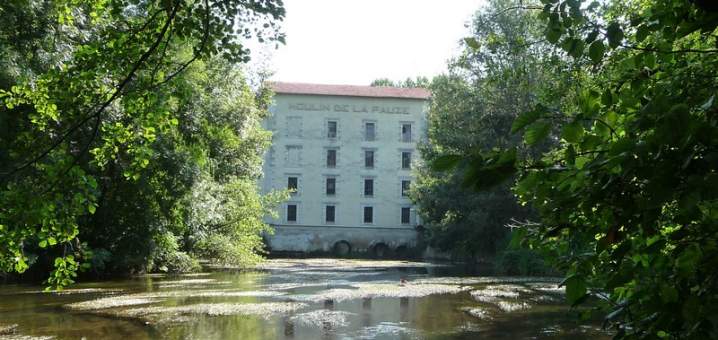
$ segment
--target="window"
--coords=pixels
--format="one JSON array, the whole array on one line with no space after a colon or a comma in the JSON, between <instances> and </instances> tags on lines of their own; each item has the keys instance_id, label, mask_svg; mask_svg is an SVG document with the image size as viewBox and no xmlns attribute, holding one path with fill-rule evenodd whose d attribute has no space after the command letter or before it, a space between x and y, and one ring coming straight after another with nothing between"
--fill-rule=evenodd
<instances>
[{"instance_id":1,"label":"window","mask_svg":"<svg viewBox=\"0 0 718 340\"><path fill-rule=\"evenodd\" d=\"M368 224L372 224L373 222L373 207L369 206L365 206L364 208L363 206L363 223Z\"/></svg>"},{"instance_id":2,"label":"window","mask_svg":"<svg viewBox=\"0 0 718 340\"><path fill-rule=\"evenodd\" d=\"M337 138L337 121L328 121L327 124L327 138L333 139Z\"/></svg>"},{"instance_id":3,"label":"window","mask_svg":"<svg viewBox=\"0 0 718 340\"><path fill-rule=\"evenodd\" d=\"M410 188L410 180L402 180L401 183L401 196L404 197L408 197L408 195Z\"/></svg>"},{"instance_id":4,"label":"window","mask_svg":"<svg viewBox=\"0 0 718 340\"><path fill-rule=\"evenodd\" d=\"M335 221L335 206L333 205L329 205L325 206L325 222L328 223L334 223Z\"/></svg>"},{"instance_id":5,"label":"window","mask_svg":"<svg viewBox=\"0 0 718 340\"><path fill-rule=\"evenodd\" d=\"M295 204L288 204L287 207L287 222L297 222L297 205Z\"/></svg>"},{"instance_id":6,"label":"window","mask_svg":"<svg viewBox=\"0 0 718 340\"><path fill-rule=\"evenodd\" d=\"M375 155L375 151L373 150L364 150L365 169L366 168L374 168Z\"/></svg>"},{"instance_id":7,"label":"window","mask_svg":"<svg viewBox=\"0 0 718 340\"><path fill-rule=\"evenodd\" d=\"M332 177L328 177L327 179L326 177L326 195L331 196L335 195L336 193L336 178Z\"/></svg>"},{"instance_id":8,"label":"window","mask_svg":"<svg viewBox=\"0 0 718 340\"><path fill-rule=\"evenodd\" d=\"M364 179L364 196L369 196L369 197L373 196L374 192L374 180L372 179Z\"/></svg>"},{"instance_id":9,"label":"window","mask_svg":"<svg viewBox=\"0 0 718 340\"><path fill-rule=\"evenodd\" d=\"M337 150L335 149L327 149L326 160L326 166L329 168L335 168L337 163Z\"/></svg>"},{"instance_id":10,"label":"window","mask_svg":"<svg viewBox=\"0 0 718 340\"><path fill-rule=\"evenodd\" d=\"M410 169L411 167L411 152L409 151L402 151L402 165L402 169Z\"/></svg>"},{"instance_id":11,"label":"window","mask_svg":"<svg viewBox=\"0 0 718 340\"><path fill-rule=\"evenodd\" d=\"M401 224L410 224L410 207L402 207L401 210Z\"/></svg>"},{"instance_id":12,"label":"window","mask_svg":"<svg viewBox=\"0 0 718 340\"><path fill-rule=\"evenodd\" d=\"M364 137L365 141L374 141L376 137L376 123L374 122L365 122L364 129Z\"/></svg>"},{"instance_id":13,"label":"window","mask_svg":"<svg viewBox=\"0 0 718 340\"><path fill-rule=\"evenodd\" d=\"M286 166L291 167L301 167L301 155L302 147L297 145L287 145L286 148Z\"/></svg>"},{"instance_id":14,"label":"window","mask_svg":"<svg viewBox=\"0 0 718 340\"><path fill-rule=\"evenodd\" d=\"M412 140L412 127L411 123L402 123L401 130L401 141L404 142L411 142Z\"/></svg>"},{"instance_id":15,"label":"window","mask_svg":"<svg viewBox=\"0 0 718 340\"><path fill-rule=\"evenodd\" d=\"M288 177L287 188L289 190L293 193L296 193L298 190L298 177L293 176L289 176L291 177Z\"/></svg>"}]
</instances>

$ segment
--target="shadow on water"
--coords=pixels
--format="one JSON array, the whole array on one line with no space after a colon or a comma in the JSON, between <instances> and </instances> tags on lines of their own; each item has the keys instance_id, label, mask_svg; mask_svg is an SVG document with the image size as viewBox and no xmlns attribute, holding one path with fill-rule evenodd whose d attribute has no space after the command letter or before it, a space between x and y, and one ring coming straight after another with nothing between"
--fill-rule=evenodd
<instances>
[{"instance_id":1,"label":"shadow on water","mask_svg":"<svg viewBox=\"0 0 718 340\"><path fill-rule=\"evenodd\" d=\"M497 277L469 275L462 267L400 261L339 260L332 259L291 260L273 259L255 272L242 272L216 269L204 273L176 276L150 275L127 280L81 283L61 293L43 293L40 286L4 285L0 291L0 336L25 336L29 339L53 336L59 339L97 338L108 339L223 339L230 338L253 339L465 339L484 338L609 339L610 335L600 330L597 324L582 325L563 301L563 293L553 278Z\"/></svg>"}]
</instances>

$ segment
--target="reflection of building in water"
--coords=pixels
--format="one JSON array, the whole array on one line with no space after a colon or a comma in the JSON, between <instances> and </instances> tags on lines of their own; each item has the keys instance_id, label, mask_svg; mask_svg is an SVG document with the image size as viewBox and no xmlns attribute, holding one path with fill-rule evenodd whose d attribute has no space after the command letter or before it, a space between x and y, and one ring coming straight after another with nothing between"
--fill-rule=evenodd
<instances>
[{"instance_id":1,"label":"reflection of building in water","mask_svg":"<svg viewBox=\"0 0 718 340\"><path fill-rule=\"evenodd\" d=\"M274 251L334 251L342 255L352 252L374 252L378 257L404 251L416 245L418 217L408 197L408 192L412 182L412 170L420 159L416 143L425 138L428 91L421 89L288 83L273 83L275 102L271 109L273 116L266 120L265 126L273 132L273 143L265 158L263 188L265 192L277 189L288 189L292 191L291 198L281 206L278 218L271 218L267 221L275 227L275 234L268 237L268 245Z\"/></svg>"},{"instance_id":2,"label":"reflection of building in water","mask_svg":"<svg viewBox=\"0 0 718 340\"><path fill-rule=\"evenodd\" d=\"M284 331L284 333L285 337L289 338L293 338L295 330L294 329L294 324L290 319L289 317L285 317L283 321Z\"/></svg>"},{"instance_id":3,"label":"reflection of building in water","mask_svg":"<svg viewBox=\"0 0 718 340\"><path fill-rule=\"evenodd\" d=\"M409 307L409 298L407 297L401 297L400 300L400 319L403 323L408 321Z\"/></svg>"}]
</instances>

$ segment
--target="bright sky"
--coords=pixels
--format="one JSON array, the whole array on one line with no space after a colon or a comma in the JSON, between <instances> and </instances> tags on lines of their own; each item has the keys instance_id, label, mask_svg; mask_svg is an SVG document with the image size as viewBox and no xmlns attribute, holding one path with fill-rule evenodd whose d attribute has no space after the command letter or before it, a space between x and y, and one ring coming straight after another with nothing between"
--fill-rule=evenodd
<instances>
[{"instance_id":1,"label":"bright sky","mask_svg":"<svg viewBox=\"0 0 718 340\"><path fill-rule=\"evenodd\" d=\"M367 85L377 78L388 78L394 80L402 80L408 77L423 76L429 77L445 72L447 60L458 53L458 42L468 35L467 24L475 11L483 4L483 0L285 0L287 15L282 27L287 35L287 44L271 52L271 58L265 61L269 69L276 73L271 80L297 82Z\"/></svg>"}]
</instances>

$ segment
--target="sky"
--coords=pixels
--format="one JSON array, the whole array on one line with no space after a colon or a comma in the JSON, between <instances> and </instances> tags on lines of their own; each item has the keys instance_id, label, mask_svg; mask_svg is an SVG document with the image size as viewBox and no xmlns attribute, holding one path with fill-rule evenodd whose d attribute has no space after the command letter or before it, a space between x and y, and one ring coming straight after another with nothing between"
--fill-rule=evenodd
<instances>
[{"instance_id":1,"label":"sky","mask_svg":"<svg viewBox=\"0 0 718 340\"><path fill-rule=\"evenodd\" d=\"M460 40L467 36L469 31L467 27L473 13L483 4L483 0L285 0L286 18L282 25L287 37L287 44L276 49L264 48L255 53L254 59L262 59L261 63L275 74L270 79L278 81L338 84L369 85L376 78L388 78L394 80L402 80L408 77L424 76L431 77L446 71L446 63L449 58L458 54Z\"/></svg>"}]
</instances>

